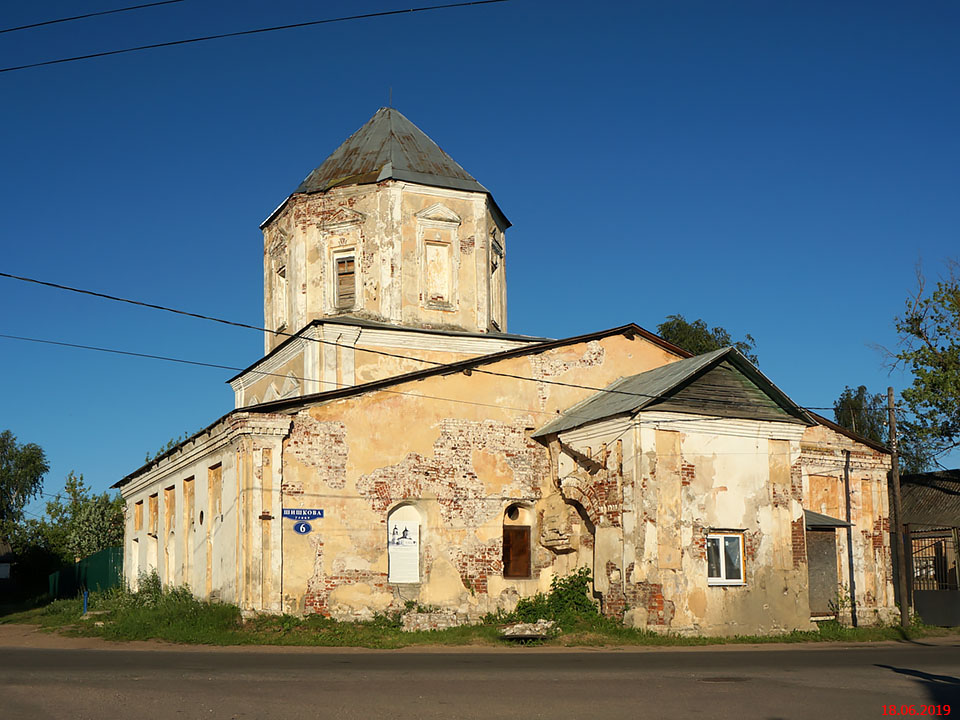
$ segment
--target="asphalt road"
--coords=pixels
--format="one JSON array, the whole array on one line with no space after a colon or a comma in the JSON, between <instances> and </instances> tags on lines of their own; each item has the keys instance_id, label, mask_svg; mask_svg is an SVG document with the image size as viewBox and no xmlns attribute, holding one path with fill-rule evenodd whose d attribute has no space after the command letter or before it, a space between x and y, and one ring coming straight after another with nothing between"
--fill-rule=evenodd
<instances>
[{"instance_id":1,"label":"asphalt road","mask_svg":"<svg viewBox=\"0 0 960 720\"><path fill-rule=\"evenodd\" d=\"M0 720L47 718L204 718L220 720L226 718L657 718L881 718L886 705L913 706L917 714L939 704L960 715L960 641L944 643L846 647L803 646L770 648L553 651L518 647L509 651L394 651L158 650L0 648Z\"/></svg>"}]
</instances>

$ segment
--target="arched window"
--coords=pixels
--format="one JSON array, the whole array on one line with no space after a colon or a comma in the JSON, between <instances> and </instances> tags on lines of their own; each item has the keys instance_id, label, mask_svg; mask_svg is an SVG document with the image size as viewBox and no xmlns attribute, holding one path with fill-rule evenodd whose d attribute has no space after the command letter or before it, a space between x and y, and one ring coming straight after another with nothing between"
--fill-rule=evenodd
<instances>
[{"instance_id":1,"label":"arched window","mask_svg":"<svg viewBox=\"0 0 960 720\"><path fill-rule=\"evenodd\" d=\"M508 578L531 578L531 511L519 504L513 504L506 509L503 519L503 577Z\"/></svg>"},{"instance_id":2,"label":"arched window","mask_svg":"<svg viewBox=\"0 0 960 720\"><path fill-rule=\"evenodd\" d=\"M388 530L388 581L394 583L420 583L420 532L421 518L419 512L415 506L407 504L395 508L388 516L387 526Z\"/></svg>"}]
</instances>

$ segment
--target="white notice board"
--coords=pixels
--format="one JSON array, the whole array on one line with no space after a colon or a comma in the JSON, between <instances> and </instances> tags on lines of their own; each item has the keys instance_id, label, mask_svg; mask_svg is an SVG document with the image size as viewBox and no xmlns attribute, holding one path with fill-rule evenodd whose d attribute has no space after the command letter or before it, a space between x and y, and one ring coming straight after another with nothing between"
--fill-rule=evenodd
<instances>
[{"instance_id":1,"label":"white notice board","mask_svg":"<svg viewBox=\"0 0 960 720\"><path fill-rule=\"evenodd\" d=\"M419 566L419 556L420 528L419 515L415 508L410 507L408 512L404 512L409 506L400 508L390 516L388 523L388 560L389 566L388 581L396 583L420 583Z\"/></svg>"}]
</instances>

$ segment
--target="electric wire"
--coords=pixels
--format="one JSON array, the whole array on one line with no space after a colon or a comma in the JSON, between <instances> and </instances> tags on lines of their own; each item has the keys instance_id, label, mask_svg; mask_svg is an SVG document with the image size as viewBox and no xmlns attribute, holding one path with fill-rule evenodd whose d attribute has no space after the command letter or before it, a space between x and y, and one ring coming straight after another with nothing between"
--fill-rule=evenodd
<instances>
[{"instance_id":1,"label":"electric wire","mask_svg":"<svg viewBox=\"0 0 960 720\"><path fill-rule=\"evenodd\" d=\"M114 354L202 367L235 371L241 368L223 364L206 362L153 354L136 352L103 347L6 334L0 334L0 338ZM417 398L505 410L516 412L545 415L555 418L560 415L555 411L541 410L475 401L381 388L375 388L371 391ZM325 385L334 385L338 388L350 388L359 386L287 374L264 371L253 371L260 375L285 379L292 378L301 382L315 382ZM645 424L666 424L723 420L729 420L728 417L706 417L649 420ZM569 418L590 421L597 420L591 416L581 416L574 413L567 412L562 415ZM248 410L256 406L247 406L234 409L236 411Z\"/></svg>"},{"instance_id":2,"label":"electric wire","mask_svg":"<svg viewBox=\"0 0 960 720\"><path fill-rule=\"evenodd\" d=\"M345 16L230 32L149 44L120 49L87 54L0 68L0 73L11 72L33 68L73 62L148 50L258 34L327 24L421 12L441 10L471 6L507 2L511 0L470 0L472 1L418 7Z\"/></svg>"},{"instance_id":3,"label":"electric wire","mask_svg":"<svg viewBox=\"0 0 960 720\"><path fill-rule=\"evenodd\" d=\"M147 8L184 2L186 0L159 0L159 1L109 10L93 12L69 17L55 19L8 28L0 29L0 34L8 33L18 31L74 21L88 18L132 11Z\"/></svg>"},{"instance_id":4,"label":"electric wire","mask_svg":"<svg viewBox=\"0 0 960 720\"><path fill-rule=\"evenodd\" d=\"M303 340L330 346L393 358L418 362L436 367L440 367L450 364L381 350L357 347L319 338L315 338L296 333L268 329L260 326L216 317L76 287L0 271L0 277L118 302L226 325L289 338L299 337ZM512 379L534 382L595 392L628 396L649 399L660 399L660 396L617 389L597 387L542 378L535 378L483 369L470 367L471 372ZM719 400L709 397L700 397L692 395L689 400L701 400L720 405L740 406L740 404ZM802 409L811 410L832 410L832 407L797 406ZM242 372L244 368L220 366L224 369L230 369ZM181 361L190 364L206 364L193 361ZM484 357L479 355L475 360L481 361ZM257 373L262 371L250 370Z\"/></svg>"}]
</instances>

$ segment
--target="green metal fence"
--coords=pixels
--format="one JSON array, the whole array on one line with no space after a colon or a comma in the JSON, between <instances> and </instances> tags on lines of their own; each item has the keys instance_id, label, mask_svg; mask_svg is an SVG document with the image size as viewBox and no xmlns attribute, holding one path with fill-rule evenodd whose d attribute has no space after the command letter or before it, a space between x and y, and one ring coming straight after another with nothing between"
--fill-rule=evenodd
<instances>
[{"instance_id":1,"label":"green metal fence","mask_svg":"<svg viewBox=\"0 0 960 720\"><path fill-rule=\"evenodd\" d=\"M49 595L55 598L66 598L75 597L84 590L104 590L122 585L123 547L108 547L73 564L49 575Z\"/></svg>"}]
</instances>

